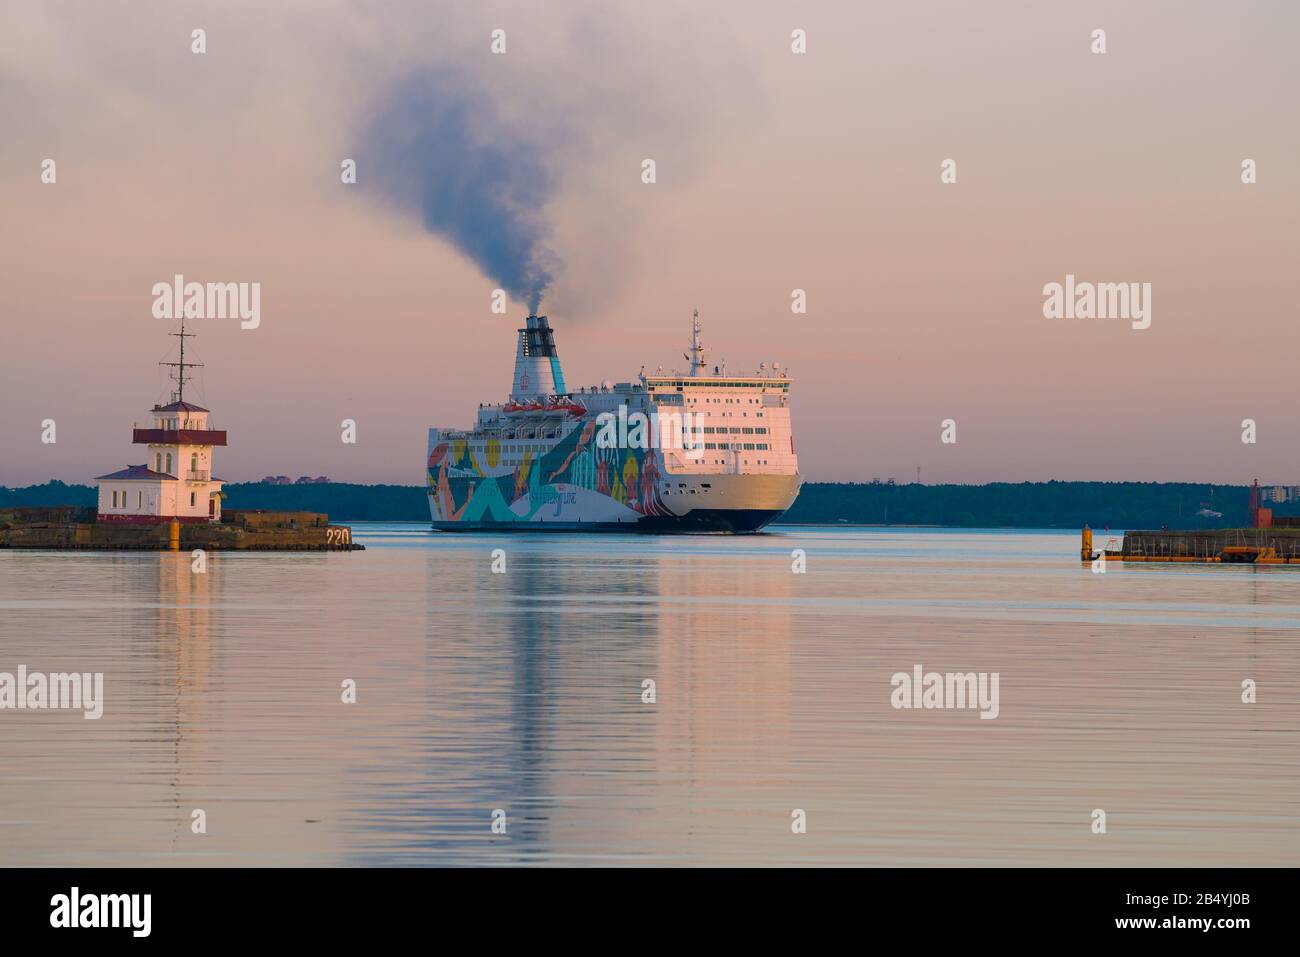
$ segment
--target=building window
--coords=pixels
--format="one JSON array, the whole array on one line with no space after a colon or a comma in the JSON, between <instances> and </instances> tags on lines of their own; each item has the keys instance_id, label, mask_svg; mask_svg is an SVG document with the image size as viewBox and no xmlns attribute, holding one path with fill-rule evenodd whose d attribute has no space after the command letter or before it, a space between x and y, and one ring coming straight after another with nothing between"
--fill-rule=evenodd
<instances>
[{"instance_id":1,"label":"building window","mask_svg":"<svg viewBox=\"0 0 1300 957\"><path fill-rule=\"evenodd\" d=\"M170 475L172 471L172 457L171 453L166 453L166 473Z\"/></svg>"},{"instance_id":2,"label":"building window","mask_svg":"<svg viewBox=\"0 0 1300 957\"><path fill-rule=\"evenodd\" d=\"M191 458L191 472L198 472L198 457L197 453L192 453Z\"/></svg>"},{"instance_id":3,"label":"building window","mask_svg":"<svg viewBox=\"0 0 1300 957\"><path fill-rule=\"evenodd\" d=\"M160 452L156 454L155 471L162 472L162 453Z\"/></svg>"},{"instance_id":4,"label":"building window","mask_svg":"<svg viewBox=\"0 0 1300 957\"><path fill-rule=\"evenodd\" d=\"M137 509L142 509L142 491L138 491L137 496Z\"/></svg>"},{"instance_id":5,"label":"building window","mask_svg":"<svg viewBox=\"0 0 1300 957\"><path fill-rule=\"evenodd\" d=\"M190 496L190 504L193 508L196 504L196 493L191 491Z\"/></svg>"}]
</instances>

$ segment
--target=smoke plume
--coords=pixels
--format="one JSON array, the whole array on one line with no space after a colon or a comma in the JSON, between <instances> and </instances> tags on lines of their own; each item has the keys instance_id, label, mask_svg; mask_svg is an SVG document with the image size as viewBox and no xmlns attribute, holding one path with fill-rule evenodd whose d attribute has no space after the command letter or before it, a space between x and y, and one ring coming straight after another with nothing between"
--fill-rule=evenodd
<instances>
[{"instance_id":1,"label":"smoke plume","mask_svg":"<svg viewBox=\"0 0 1300 957\"><path fill-rule=\"evenodd\" d=\"M361 182L380 191L403 208L419 215L428 231L447 239L511 296L526 300L533 313L563 266L560 257L546 244L551 232L545 210L556 189L555 148L543 137L507 122L485 94L471 90L449 72L423 73L406 79L390 90L365 132Z\"/></svg>"}]
</instances>

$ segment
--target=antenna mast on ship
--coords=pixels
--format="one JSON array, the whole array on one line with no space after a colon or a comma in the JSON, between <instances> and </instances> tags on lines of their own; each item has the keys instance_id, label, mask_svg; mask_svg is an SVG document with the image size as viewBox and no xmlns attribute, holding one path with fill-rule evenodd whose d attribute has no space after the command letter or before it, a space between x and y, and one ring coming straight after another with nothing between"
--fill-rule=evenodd
<instances>
[{"instance_id":1,"label":"antenna mast on ship","mask_svg":"<svg viewBox=\"0 0 1300 957\"><path fill-rule=\"evenodd\" d=\"M690 361L690 375L694 377L700 375L700 370L705 369L704 355L708 350L702 343L700 338L701 326L698 309L695 309L693 314L692 341L690 352L683 355Z\"/></svg>"},{"instance_id":2,"label":"antenna mast on ship","mask_svg":"<svg viewBox=\"0 0 1300 957\"><path fill-rule=\"evenodd\" d=\"M171 333L170 335L180 338L180 353L178 362L160 362L160 366L174 367L177 372L169 374L173 381L177 383L178 389L173 395L172 402L183 402L183 395L184 385L191 377L186 375L186 368L203 368L203 363L187 363L184 358L185 348L185 339L196 336L192 333L185 333L183 316L179 333Z\"/></svg>"}]
</instances>

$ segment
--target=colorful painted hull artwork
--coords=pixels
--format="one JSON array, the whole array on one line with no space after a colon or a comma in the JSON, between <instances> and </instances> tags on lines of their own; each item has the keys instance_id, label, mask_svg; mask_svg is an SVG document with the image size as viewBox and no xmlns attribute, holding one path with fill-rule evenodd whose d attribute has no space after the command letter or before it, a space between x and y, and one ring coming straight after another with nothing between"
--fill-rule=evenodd
<instances>
[{"instance_id":1,"label":"colorful painted hull artwork","mask_svg":"<svg viewBox=\"0 0 1300 957\"><path fill-rule=\"evenodd\" d=\"M544 452L523 451L520 462L509 472L500 472L501 441L490 437L477 447L464 437L440 442L429 456L427 477L434 521L448 522L637 522L642 516L669 516L673 514L659 498L657 450L598 448L595 443L596 423L591 418Z\"/></svg>"}]
</instances>

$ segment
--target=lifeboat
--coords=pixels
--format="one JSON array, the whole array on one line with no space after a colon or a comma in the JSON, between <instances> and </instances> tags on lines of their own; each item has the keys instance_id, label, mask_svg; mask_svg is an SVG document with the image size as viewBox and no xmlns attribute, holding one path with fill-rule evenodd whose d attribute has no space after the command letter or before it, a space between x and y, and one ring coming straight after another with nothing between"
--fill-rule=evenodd
<instances>
[{"instance_id":1,"label":"lifeboat","mask_svg":"<svg viewBox=\"0 0 1300 957\"><path fill-rule=\"evenodd\" d=\"M585 407L571 400L552 400L545 403L536 401L523 403L513 401L503 406L503 413L510 414L536 412L541 412L547 414L565 414L575 417L582 417L588 411Z\"/></svg>"},{"instance_id":2,"label":"lifeboat","mask_svg":"<svg viewBox=\"0 0 1300 957\"><path fill-rule=\"evenodd\" d=\"M512 414L524 412L539 411L543 408L540 403L519 403L513 401L503 406L503 412L507 414Z\"/></svg>"}]
</instances>

